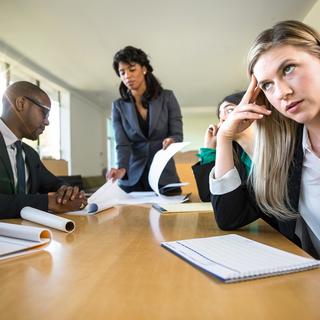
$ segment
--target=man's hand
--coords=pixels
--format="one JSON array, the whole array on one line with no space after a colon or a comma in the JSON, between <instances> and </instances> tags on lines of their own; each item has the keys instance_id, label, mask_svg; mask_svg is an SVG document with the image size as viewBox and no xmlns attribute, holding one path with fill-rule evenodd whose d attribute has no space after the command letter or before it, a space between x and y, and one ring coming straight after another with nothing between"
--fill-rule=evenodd
<instances>
[{"instance_id":1,"label":"man's hand","mask_svg":"<svg viewBox=\"0 0 320 320\"><path fill-rule=\"evenodd\" d=\"M76 199L77 198L82 199L86 199L84 191L80 191L79 188L80 187L75 186L75 187L63 185L63 186L60 187L57 192L57 196L56 200L58 204L65 204L69 201L71 200L72 201Z\"/></svg>"},{"instance_id":2,"label":"man's hand","mask_svg":"<svg viewBox=\"0 0 320 320\"><path fill-rule=\"evenodd\" d=\"M87 199L86 199L84 191L80 191L78 187L73 187L64 185L59 188L57 192L52 192L48 194L48 210L57 213L61 213L83 209L87 204Z\"/></svg>"}]
</instances>

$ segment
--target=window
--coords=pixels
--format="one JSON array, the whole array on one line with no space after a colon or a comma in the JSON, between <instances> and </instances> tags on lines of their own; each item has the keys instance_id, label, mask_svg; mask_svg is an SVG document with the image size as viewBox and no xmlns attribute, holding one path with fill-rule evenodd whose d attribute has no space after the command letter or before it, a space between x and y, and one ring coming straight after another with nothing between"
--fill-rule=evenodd
<instances>
[{"instance_id":1,"label":"window","mask_svg":"<svg viewBox=\"0 0 320 320\"><path fill-rule=\"evenodd\" d=\"M112 125L111 120L109 117L107 120L107 146L108 164L108 169L109 169L116 166L116 146L114 134Z\"/></svg>"},{"instance_id":2,"label":"window","mask_svg":"<svg viewBox=\"0 0 320 320\"><path fill-rule=\"evenodd\" d=\"M55 85L45 79L44 79L22 65L15 62L11 59L0 54L0 96L2 97L7 86L17 81L28 81L37 85L49 95L51 102L51 109L49 119L50 125L46 127L44 132L37 141L32 141L24 139L24 141L38 151L41 158L54 159L61 159L61 90L55 87ZM0 103L0 114L2 114L2 100Z\"/></svg>"},{"instance_id":3,"label":"window","mask_svg":"<svg viewBox=\"0 0 320 320\"><path fill-rule=\"evenodd\" d=\"M2 113L2 97L4 93L7 86L7 66L5 62L1 60L0 61L0 116Z\"/></svg>"},{"instance_id":4,"label":"window","mask_svg":"<svg viewBox=\"0 0 320 320\"><path fill-rule=\"evenodd\" d=\"M51 102L51 109L49 117L49 126L47 126L43 134L39 138L41 147L39 151L41 158L61 159L61 121L60 116L61 112L61 99L60 92L51 88L48 84L44 84L40 83L40 87L47 93L50 98Z\"/></svg>"}]
</instances>

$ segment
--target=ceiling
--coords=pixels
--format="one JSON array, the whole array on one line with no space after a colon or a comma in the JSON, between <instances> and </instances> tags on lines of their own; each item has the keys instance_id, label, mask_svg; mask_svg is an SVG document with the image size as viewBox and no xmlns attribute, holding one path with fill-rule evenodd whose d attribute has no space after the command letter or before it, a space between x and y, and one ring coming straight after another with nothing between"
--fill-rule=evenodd
<instances>
[{"instance_id":1,"label":"ceiling","mask_svg":"<svg viewBox=\"0 0 320 320\"><path fill-rule=\"evenodd\" d=\"M129 44L143 49L150 56L155 75L159 78L165 88L173 89L182 107L215 105L223 96L231 92L245 88L247 83L246 68L246 54L252 42L259 32L280 20L291 19L303 20L317 0L228 0L224 1L212 0L165 0L157 1L149 0L123 1L107 0L54 0L0 0L0 41L3 48L10 48L63 82L103 108L109 108L112 100L118 97L119 80L111 67L114 53L119 49Z\"/></svg>"}]
</instances>

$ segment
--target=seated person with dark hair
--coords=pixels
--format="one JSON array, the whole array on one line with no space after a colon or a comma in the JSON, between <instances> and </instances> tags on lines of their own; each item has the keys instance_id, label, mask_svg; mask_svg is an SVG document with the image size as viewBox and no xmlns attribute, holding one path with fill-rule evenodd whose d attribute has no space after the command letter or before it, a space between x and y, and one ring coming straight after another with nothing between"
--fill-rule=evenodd
<instances>
[{"instance_id":1,"label":"seated person with dark hair","mask_svg":"<svg viewBox=\"0 0 320 320\"><path fill-rule=\"evenodd\" d=\"M87 201L83 191L80 191L78 187L72 187L64 185L62 180L59 179L46 169L35 150L21 141L22 137L32 140L37 140L39 136L49 124L48 118L51 107L51 103L47 94L34 84L24 81L20 81L14 83L7 88L2 98L3 110L0 120L0 219L20 217L20 212L23 207L30 206L42 210L57 213L62 213L81 209L86 206Z\"/></svg>"},{"instance_id":2,"label":"seated person with dark hair","mask_svg":"<svg viewBox=\"0 0 320 320\"><path fill-rule=\"evenodd\" d=\"M209 179L209 174L214 166L215 165L216 149L216 137L220 124L227 119L230 112L232 112L235 106L239 104L245 92L239 92L226 96L218 105L217 115L220 121L218 125L209 125L205 133L204 142L204 146L197 155L200 161L191 167L193 171L197 185L199 196L201 201L208 202L210 201ZM243 163L246 170L246 176L249 172L251 167L251 160L247 153L251 154L251 150L253 143L253 136L252 129L250 129L241 133L233 143L233 152L236 165L240 161Z\"/></svg>"}]
</instances>

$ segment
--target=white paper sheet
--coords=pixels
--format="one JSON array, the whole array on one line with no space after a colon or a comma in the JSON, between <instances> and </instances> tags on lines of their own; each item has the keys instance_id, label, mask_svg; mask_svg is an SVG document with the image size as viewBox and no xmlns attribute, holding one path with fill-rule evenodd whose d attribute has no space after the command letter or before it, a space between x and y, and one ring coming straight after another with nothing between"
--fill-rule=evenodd
<instances>
[{"instance_id":1,"label":"white paper sheet","mask_svg":"<svg viewBox=\"0 0 320 320\"><path fill-rule=\"evenodd\" d=\"M110 180L109 180L88 198L88 203L100 203L105 201L106 194L108 194L108 199L113 200L116 202L120 201L123 199L127 199L127 193L120 188L117 184L118 183L114 183Z\"/></svg>"},{"instance_id":2,"label":"white paper sheet","mask_svg":"<svg viewBox=\"0 0 320 320\"><path fill-rule=\"evenodd\" d=\"M161 196L160 192L159 191L159 183L160 177L165 167L169 161L174 155L175 154L181 150L186 146L190 144L190 142L181 142L177 143L173 143L165 150L162 149L157 152L154 157L150 167L148 178L149 183L152 189L160 196Z\"/></svg>"},{"instance_id":3,"label":"white paper sheet","mask_svg":"<svg viewBox=\"0 0 320 320\"><path fill-rule=\"evenodd\" d=\"M0 260L1 260L41 250L46 245L51 241L52 236L51 231L47 229L29 226L23 226L14 224L4 223L0 222Z\"/></svg>"},{"instance_id":4,"label":"white paper sheet","mask_svg":"<svg viewBox=\"0 0 320 320\"><path fill-rule=\"evenodd\" d=\"M74 231L75 227L75 225L73 221L47 212L30 207L25 207L21 210L20 214L23 219L30 221L50 227L66 232L70 233Z\"/></svg>"},{"instance_id":5,"label":"white paper sheet","mask_svg":"<svg viewBox=\"0 0 320 320\"><path fill-rule=\"evenodd\" d=\"M140 192L126 193L122 191L116 182L110 184L105 193L99 195L99 198L95 198L100 202L92 203L93 202L88 203L87 207L82 210L65 213L71 215L75 215L84 216L93 215L99 212L110 208L117 205L128 205L151 204L157 204L180 203L188 200L188 196L183 195L171 196L169 197L156 195L155 192ZM120 198L113 198L109 195L116 194L119 188L125 195Z\"/></svg>"},{"instance_id":6,"label":"white paper sheet","mask_svg":"<svg viewBox=\"0 0 320 320\"><path fill-rule=\"evenodd\" d=\"M86 208L82 210L66 213L72 215L92 215L117 205L121 205L125 204L129 205L146 204L156 204L179 203L188 200L188 196L183 195L171 196L165 196L160 194L158 186L160 177L163 170L168 162L173 156L177 152L181 150L191 142L182 142L180 143L173 143L165 150L158 151L155 156L151 165L149 175L148 177L150 185L155 192L137 192L127 193L120 188L116 182L108 181L88 198L88 204ZM174 184L170 184L169 187L173 185L178 186L186 185L186 183L176 183Z\"/></svg>"},{"instance_id":7,"label":"white paper sheet","mask_svg":"<svg viewBox=\"0 0 320 320\"><path fill-rule=\"evenodd\" d=\"M66 214L73 215L77 215L84 216L96 214L96 213L110 208L117 204L121 204L129 199L128 194L119 187L115 181L114 183L110 180L109 180L88 198L88 205L82 210L70 212Z\"/></svg>"}]
</instances>

